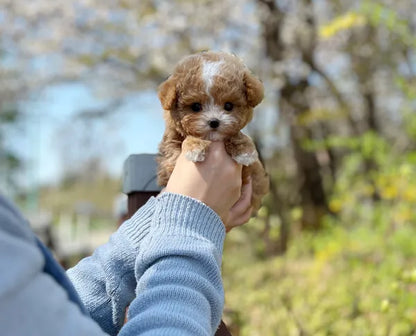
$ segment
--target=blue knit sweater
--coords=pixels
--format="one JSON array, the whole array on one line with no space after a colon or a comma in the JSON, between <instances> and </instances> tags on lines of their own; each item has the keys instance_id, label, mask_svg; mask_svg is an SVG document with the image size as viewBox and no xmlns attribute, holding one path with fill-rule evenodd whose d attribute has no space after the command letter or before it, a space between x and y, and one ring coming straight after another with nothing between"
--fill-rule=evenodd
<instances>
[{"instance_id":1,"label":"blue knit sweater","mask_svg":"<svg viewBox=\"0 0 416 336\"><path fill-rule=\"evenodd\" d=\"M220 218L208 207L199 201L180 195L165 193L158 197L150 199L131 219L127 221L110 238L108 243L98 248L91 257L86 258L67 272L69 279L44 247L34 236L24 219L5 199L0 197L0 321L1 335L33 335L52 336L63 335L170 335L213 335L219 325L224 301L220 267L225 230ZM123 326L125 308L130 305L127 323Z\"/></svg>"}]
</instances>

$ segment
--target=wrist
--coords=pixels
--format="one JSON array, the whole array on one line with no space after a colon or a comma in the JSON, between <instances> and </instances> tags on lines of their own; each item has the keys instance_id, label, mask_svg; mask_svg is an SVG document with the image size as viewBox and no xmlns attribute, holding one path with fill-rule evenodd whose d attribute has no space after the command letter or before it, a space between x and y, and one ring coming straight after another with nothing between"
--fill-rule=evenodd
<instances>
[{"instance_id":1,"label":"wrist","mask_svg":"<svg viewBox=\"0 0 416 336\"><path fill-rule=\"evenodd\" d=\"M223 244L225 236L225 227L217 213L204 203L191 197L173 193L166 192L158 196L152 223L151 231L158 234L169 235L192 236L209 240L222 252Z\"/></svg>"}]
</instances>

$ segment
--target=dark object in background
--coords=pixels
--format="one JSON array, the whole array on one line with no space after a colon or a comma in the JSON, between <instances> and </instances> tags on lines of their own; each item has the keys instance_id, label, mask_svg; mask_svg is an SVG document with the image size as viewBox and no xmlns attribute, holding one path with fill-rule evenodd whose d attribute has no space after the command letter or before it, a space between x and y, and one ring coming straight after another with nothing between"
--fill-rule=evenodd
<instances>
[{"instance_id":1,"label":"dark object in background","mask_svg":"<svg viewBox=\"0 0 416 336\"><path fill-rule=\"evenodd\" d=\"M163 189L157 185L157 179L156 170L157 172L156 154L133 154L128 157L124 164L123 181L123 191L128 197L128 217L131 217L151 196L155 196ZM218 336L231 336L231 335L223 321L221 323L215 335Z\"/></svg>"},{"instance_id":2,"label":"dark object in background","mask_svg":"<svg viewBox=\"0 0 416 336\"><path fill-rule=\"evenodd\" d=\"M157 155L153 154L133 154L128 157L124 164L123 181L123 191L128 197L128 217L131 217L151 196L155 196L163 189L157 185L157 180L156 171L157 167L156 158Z\"/></svg>"}]
</instances>

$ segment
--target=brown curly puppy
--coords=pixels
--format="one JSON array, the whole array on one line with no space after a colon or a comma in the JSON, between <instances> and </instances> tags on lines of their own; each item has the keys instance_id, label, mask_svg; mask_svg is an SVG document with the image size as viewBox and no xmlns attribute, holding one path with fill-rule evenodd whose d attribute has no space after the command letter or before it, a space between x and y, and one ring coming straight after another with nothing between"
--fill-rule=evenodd
<instances>
[{"instance_id":1,"label":"brown curly puppy","mask_svg":"<svg viewBox=\"0 0 416 336\"><path fill-rule=\"evenodd\" d=\"M252 200L253 212L259 209L262 197L269 191L269 182L268 177L259 159L255 146L251 139L240 131L252 118L253 108L263 100L263 85L236 56L220 52L204 52L185 57L176 67L173 73L159 88L159 98L165 111L166 129L161 143L159 147L158 168L158 182L161 186L165 186L173 170L177 158L181 151L182 143L188 159L194 162L203 161L211 141L224 141L227 153L237 162L243 165L243 182L247 181L248 176L252 177L253 193Z\"/></svg>"}]
</instances>

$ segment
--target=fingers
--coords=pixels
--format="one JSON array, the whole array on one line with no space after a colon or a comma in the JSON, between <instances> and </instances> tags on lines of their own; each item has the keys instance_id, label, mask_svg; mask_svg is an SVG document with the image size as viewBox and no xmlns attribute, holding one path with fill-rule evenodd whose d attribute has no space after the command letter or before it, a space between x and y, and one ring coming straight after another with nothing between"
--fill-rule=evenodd
<instances>
[{"instance_id":1,"label":"fingers","mask_svg":"<svg viewBox=\"0 0 416 336\"><path fill-rule=\"evenodd\" d=\"M252 212L251 200L252 194L252 182L250 178L247 184L243 185L241 192L241 195L239 199L233 206L230 210L229 213L228 219L225 225L227 232L233 228L241 225L245 223L250 219Z\"/></svg>"},{"instance_id":2,"label":"fingers","mask_svg":"<svg viewBox=\"0 0 416 336\"><path fill-rule=\"evenodd\" d=\"M253 208L250 206L251 207L247 208L243 214L236 218L235 218L233 222L228 224L226 227L226 232L228 232L235 227L241 226L249 221L251 217Z\"/></svg>"},{"instance_id":3,"label":"fingers","mask_svg":"<svg viewBox=\"0 0 416 336\"><path fill-rule=\"evenodd\" d=\"M210 144L205 162L207 166L211 167L214 169L225 169L229 170L228 173L233 174L237 174L235 173L241 174L242 166L232 159L226 151L224 143L220 141L215 141Z\"/></svg>"},{"instance_id":4,"label":"fingers","mask_svg":"<svg viewBox=\"0 0 416 336\"><path fill-rule=\"evenodd\" d=\"M172 174L167 184L166 191L192 197L201 201L210 207L220 216L222 220L227 219L230 210L240 197L242 181L241 180L241 173L242 167L238 164L228 155L223 142L212 142L207 150L205 160L200 162L192 162L187 159L183 150L177 161Z\"/></svg>"},{"instance_id":5,"label":"fingers","mask_svg":"<svg viewBox=\"0 0 416 336\"><path fill-rule=\"evenodd\" d=\"M241 212L246 210L247 206L250 205L251 198L252 194L252 184L251 177L248 178L248 183L242 186L241 193L241 195L239 199L234 205L231 210L233 210L237 213L241 213Z\"/></svg>"}]
</instances>

